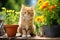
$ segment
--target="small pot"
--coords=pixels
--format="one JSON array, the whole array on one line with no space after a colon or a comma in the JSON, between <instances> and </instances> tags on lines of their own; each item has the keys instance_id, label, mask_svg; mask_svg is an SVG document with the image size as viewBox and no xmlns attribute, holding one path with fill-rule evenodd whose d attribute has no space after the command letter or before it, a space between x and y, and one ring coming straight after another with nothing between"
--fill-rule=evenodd
<instances>
[{"instance_id":1,"label":"small pot","mask_svg":"<svg viewBox=\"0 0 60 40\"><path fill-rule=\"evenodd\" d=\"M43 26L43 30L45 35L48 37L60 37L60 26L58 25L53 25L49 26Z\"/></svg>"},{"instance_id":2,"label":"small pot","mask_svg":"<svg viewBox=\"0 0 60 40\"><path fill-rule=\"evenodd\" d=\"M5 25L5 27L7 34L8 37L14 37L16 35L17 29L19 25Z\"/></svg>"}]
</instances>

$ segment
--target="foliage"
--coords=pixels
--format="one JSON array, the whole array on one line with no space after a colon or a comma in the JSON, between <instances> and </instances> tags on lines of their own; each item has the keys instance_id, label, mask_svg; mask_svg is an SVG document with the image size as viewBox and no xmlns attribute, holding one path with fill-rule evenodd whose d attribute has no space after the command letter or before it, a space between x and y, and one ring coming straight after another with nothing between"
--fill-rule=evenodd
<instances>
[{"instance_id":1,"label":"foliage","mask_svg":"<svg viewBox=\"0 0 60 40\"><path fill-rule=\"evenodd\" d=\"M8 9L17 10L15 11L20 11L21 6L22 2L23 4L25 0L0 0L0 12L2 7L6 7Z\"/></svg>"},{"instance_id":2,"label":"foliage","mask_svg":"<svg viewBox=\"0 0 60 40\"><path fill-rule=\"evenodd\" d=\"M36 8L36 13L35 17L40 16L44 16L44 21L42 20L43 22L42 26L43 25L49 25L49 26L53 24L59 24L60 26L60 12L59 14L60 10L60 6L58 0L38 0ZM42 23L41 21L40 24ZM41 20L41 19L43 18L39 19ZM37 23L37 22L36 21L36 23Z\"/></svg>"},{"instance_id":3,"label":"foliage","mask_svg":"<svg viewBox=\"0 0 60 40\"><path fill-rule=\"evenodd\" d=\"M20 11L21 5L24 1L25 0L8 0L6 4L6 8L14 10Z\"/></svg>"},{"instance_id":4,"label":"foliage","mask_svg":"<svg viewBox=\"0 0 60 40\"><path fill-rule=\"evenodd\" d=\"M4 22L6 23L4 24L18 24L19 18L19 14L20 12L13 10L7 10L6 8L2 7L2 12L5 12L6 13Z\"/></svg>"}]
</instances>

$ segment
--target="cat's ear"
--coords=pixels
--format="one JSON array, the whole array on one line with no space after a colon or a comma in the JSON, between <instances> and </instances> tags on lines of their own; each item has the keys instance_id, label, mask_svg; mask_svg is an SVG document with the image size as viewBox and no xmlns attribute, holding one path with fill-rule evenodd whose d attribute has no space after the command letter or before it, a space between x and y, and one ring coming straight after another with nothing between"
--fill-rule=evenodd
<instances>
[{"instance_id":1,"label":"cat's ear","mask_svg":"<svg viewBox=\"0 0 60 40\"><path fill-rule=\"evenodd\" d=\"M22 6L23 9L25 7L23 3Z\"/></svg>"},{"instance_id":2,"label":"cat's ear","mask_svg":"<svg viewBox=\"0 0 60 40\"><path fill-rule=\"evenodd\" d=\"M33 7L32 5L31 10L34 10L34 6Z\"/></svg>"}]
</instances>

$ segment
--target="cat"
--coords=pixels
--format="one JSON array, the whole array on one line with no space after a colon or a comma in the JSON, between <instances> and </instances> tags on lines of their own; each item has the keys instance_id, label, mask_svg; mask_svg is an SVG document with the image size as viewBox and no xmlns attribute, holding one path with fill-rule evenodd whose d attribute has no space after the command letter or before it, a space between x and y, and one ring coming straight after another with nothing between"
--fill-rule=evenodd
<instances>
[{"instance_id":1,"label":"cat","mask_svg":"<svg viewBox=\"0 0 60 40\"><path fill-rule=\"evenodd\" d=\"M32 35L36 36L35 35L34 31L35 32L34 19L34 7L28 7L24 5L22 5L20 16L19 23L19 32L21 33L22 37L31 37Z\"/></svg>"}]
</instances>

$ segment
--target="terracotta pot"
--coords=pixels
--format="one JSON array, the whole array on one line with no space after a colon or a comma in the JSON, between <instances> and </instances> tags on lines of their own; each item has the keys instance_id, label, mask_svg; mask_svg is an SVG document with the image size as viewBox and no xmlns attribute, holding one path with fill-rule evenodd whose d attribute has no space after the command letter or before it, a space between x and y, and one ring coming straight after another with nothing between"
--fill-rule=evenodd
<instances>
[{"instance_id":1,"label":"terracotta pot","mask_svg":"<svg viewBox=\"0 0 60 40\"><path fill-rule=\"evenodd\" d=\"M5 25L5 27L7 34L8 37L14 37L16 35L17 29L19 25Z\"/></svg>"}]
</instances>

